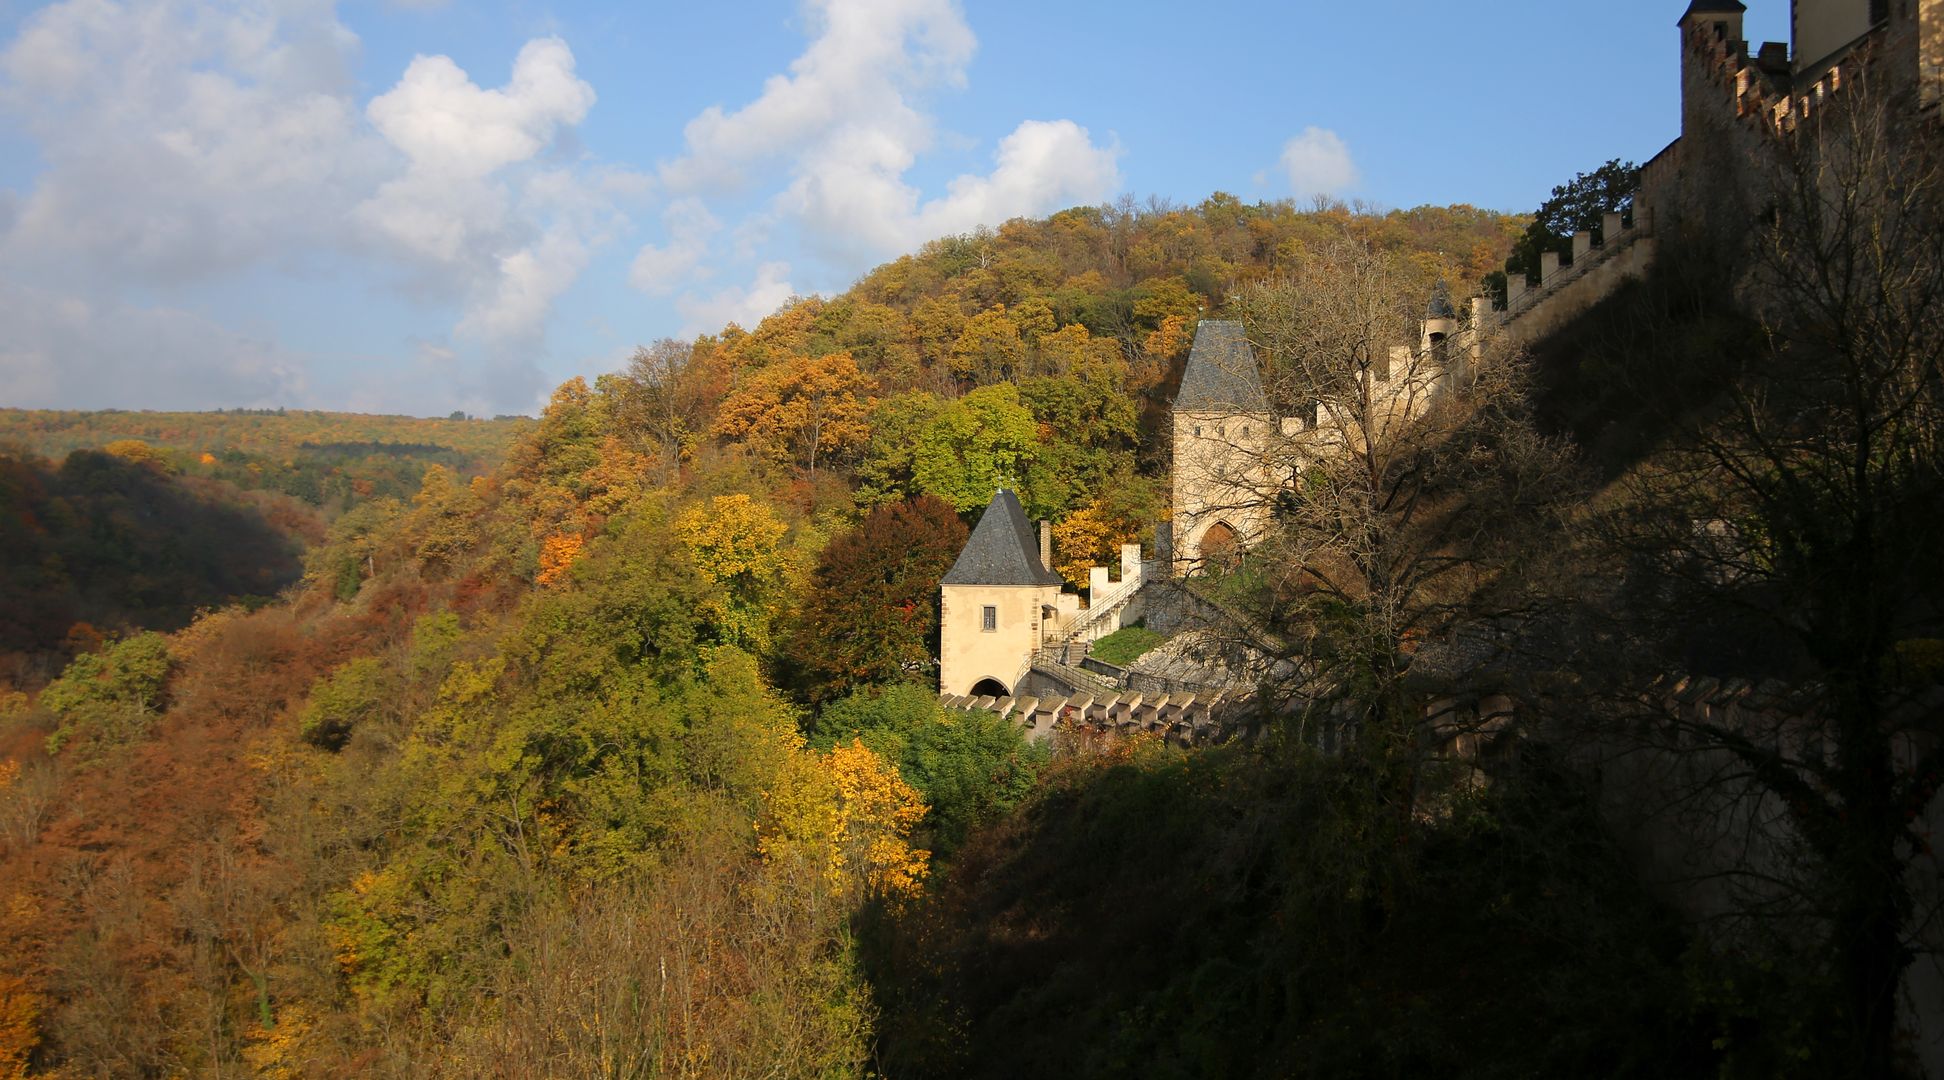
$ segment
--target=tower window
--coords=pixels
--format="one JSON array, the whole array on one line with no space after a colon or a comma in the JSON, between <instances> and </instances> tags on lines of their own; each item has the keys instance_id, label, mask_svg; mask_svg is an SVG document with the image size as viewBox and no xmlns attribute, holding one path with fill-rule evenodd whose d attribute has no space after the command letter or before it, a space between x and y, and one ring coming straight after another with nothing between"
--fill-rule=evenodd
<instances>
[{"instance_id":1,"label":"tower window","mask_svg":"<svg viewBox=\"0 0 1944 1080\"><path fill-rule=\"evenodd\" d=\"M982 632L997 632L997 606L987 605L982 607Z\"/></svg>"}]
</instances>

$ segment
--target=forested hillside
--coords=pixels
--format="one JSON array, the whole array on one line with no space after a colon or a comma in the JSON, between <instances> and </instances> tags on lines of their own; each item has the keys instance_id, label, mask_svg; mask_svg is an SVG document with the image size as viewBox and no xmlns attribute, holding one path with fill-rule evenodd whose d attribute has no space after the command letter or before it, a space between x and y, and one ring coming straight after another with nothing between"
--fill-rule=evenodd
<instances>
[{"instance_id":1,"label":"forested hillside","mask_svg":"<svg viewBox=\"0 0 1944 1080\"><path fill-rule=\"evenodd\" d=\"M277 409L179 413L118 410L78 411L0 409L0 444L57 461L76 450L97 450L113 445L146 446L171 473L222 480L238 488L276 492L301 500L332 516L366 498L410 496L427 465L438 464L468 476L492 470L531 421L523 417L426 419Z\"/></svg>"},{"instance_id":2,"label":"forested hillside","mask_svg":"<svg viewBox=\"0 0 1944 1080\"><path fill-rule=\"evenodd\" d=\"M1198 585L1279 643L1316 705L1283 716L1262 744L1188 751L1153 738L1069 735L1037 745L997 715L944 712L936 696L937 585L998 485L1056 524L1056 562L1072 578L1166 515L1168 454L1159 422L1200 317L1243 318L1284 413L1371 385L1358 366L1413 335L1439 280L1461 293L1501 263L1526 221L1463 207L1377 213L1214 198L1194 208L1083 208L940 242L872 272L841 297L797 299L756 326L642 347L627 371L563 384L490 470L433 459L400 498L373 489L342 502L279 603L227 605L172 633L130 633L89 644L46 689L0 698L0 1076L989 1076L1814 1075L1848 1044L1800 1020L1831 1000L1816 947L1745 940L1716 950L1641 873L1548 723L1595 711L1546 666L1531 719L1496 741L1475 728L1462 759L1421 727L1426 657L1457 629L1544 611L1547 647L1594 642L1575 662L1620 676L1677 662L1628 614L1640 597L1720 613L1650 572L1684 562L1600 547L1625 493L1585 474L1558 418L1534 414L1528 365L1509 354L1385 453L1359 504L1345 473L1314 463L1278 502L1278 539ZM1705 287L1679 278L1618 302L1696 315L1656 325L1633 378L1677 370L1711 328L1751 326ZM180 469L219 468L230 446L141 435L198 456ZM1691 525L1693 508L1644 503L1628 522ZM1354 731L1323 754L1313 723ZM1730 592L1754 577L1696 579Z\"/></svg>"},{"instance_id":3,"label":"forested hillside","mask_svg":"<svg viewBox=\"0 0 1944 1080\"><path fill-rule=\"evenodd\" d=\"M946 721L933 698L937 583L996 483L1018 483L1035 513L1060 517L1068 563L1146 531L1164 510L1152 421L1201 316L1348 228L1397 255L1427 293L1436 279L1473 280L1501 258L1520 221L1459 207L1379 215L1242 203L1220 195L1196 209L1083 209L938 243L872 273L842 297L796 301L756 327L642 349L628 373L568 384L488 475L433 457L406 499L274 484L337 515L284 604L217 611L179 634L112 637L8 719L0 1063L132 1076L255 1069L276 1073L495 1073L540 1054L571 1075L617 1055L685 1075L742 1075L769 1061L792 1074L847 1075L869 1061L876 1012L848 926L861 904L889 913L922 894L930 863L1028 794L1047 757L1002 722ZM322 417L9 414L9 436L52 451L121 436L155 446L158 471L268 478L343 444L409 441L487 457L508 425Z\"/></svg>"},{"instance_id":4,"label":"forested hillside","mask_svg":"<svg viewBox=\"0 0 1944 1080\"><path fill-rule=\"evenodd\" d=\"M111 443L109 451L77 450L57 463L0 449L0 679L16 686L39 687L72 656L99 648L104 638L147 629L179 630L201 611L236 604L265 605L302 576L302 550L323 538L325 523L317 509L282 494L242 490L221 480L173 474L155 452L143 444Z\"/></svg>"}]
</instances>

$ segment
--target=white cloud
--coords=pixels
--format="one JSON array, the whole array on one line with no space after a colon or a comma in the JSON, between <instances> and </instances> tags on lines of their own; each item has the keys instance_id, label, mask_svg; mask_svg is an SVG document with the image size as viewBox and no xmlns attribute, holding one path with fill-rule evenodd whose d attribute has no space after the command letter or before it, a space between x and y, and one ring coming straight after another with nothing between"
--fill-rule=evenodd
<instances>
[{"instance_id":1,"label":"white cloud","mask_svg":"<svg viewBox=\"0 0 1944 1080\"><path fill-rule=\"evenodd\" d=\"M805 157L794 181L777 202L781 208L801 222L812 245L835 259L860 268L872 260L915 249L927 240L1107 197L1118 188L1117 149L1094 146L1087 131L1071 121L1026 121L999 143L994 171L988 175L964 175L950 182L946 195L921 203L920 192L902 178L915 162L915 155L881 131L846 129Z\"/></svg>"},{"instance_id":2,"label":"white cloud","mask_svg":"<svg viewBox=\"0 0 1944 1080\"><path fill-rule=\"evenodd\" d=\"M747 287L732 286L706 296L687 294L677 299L676 306L685 321L681 334L715 333L732 322L745 328L752 328L763 318L775 312L798 293L788 280L791 267L785 262L767 262L757 268L755 280Z\"/></svg>"},{"instance_id":3,"label":"white cloud","mask_svg":"<svg viewBox=\"0 0 1944 1080\"><path fill-rule=\"evenodd\" d=\"M1360 174L1344 141L1332 130L1311 126L1285 144L1279 163L1293 193L1299 197L1322 195L1340 195L1358 183Z\"/></svg>"},{"instance_id":4,"label":"white cloud","mask_svg":"<svg viewBox=\"0 0 1944 1080\"><path fill-rule=\"evenodd\" d=\"M489 343L515 341L531 337L543 323L554 302L579 276L588 261L589 249L572 228L551 229L535 243L500 257L495 285L484 301L469 308L457 332Z\"/></svg>"},{"instance_id":5,"label":"white cloud","mask_svg":"<svg viewBox=\"0 0 1944 1080\"><path fill-rule=\"evenodd\" d=\"M394 88L371 102L366 112L377 131L410 161L406 173L383 184L375 195L357 208L357 217L403 252L446 268L461 263L492 265L502 260L519 223L510 217L512 194L495 173L538 156L561 127L580 122L594 102L593 88L575 76L572 52L557 38L530 41L517 56L509 83L502 89L481 89L446 56L416 56Z\"/></svg>"},{"instance_id":6,"label":"white cloud","mask_svg":"<svg viewBox=\"0 0 1944 1080\"><path fill-rule=\"evenodd\" d=\"M163 3L66 0L32 14L0 58L0 109L19 118L46 164L0 243L0 260L73 279L167 284L214 276L328 240L354 189L373 179L383 164L370 140L361 138L357 113L348 95L358 42L323 2L239 6L218 2Z\"/></svg>"},{"instance_id":7,"label":"white cloud","mask_svg":"<svg viewBox=\"0 0 1944 1080\"><path fill-rule=\"evenodd\" d=\"M531 159L546 145L558 127L579 123L595 102L594 89L576 76L573 52L557 37L529 41L516 57L509 82L504 89L482 90L448 56L416 56L392 90L370 102L366 111L377 130L411 159L413 171L446 179L478 179L510 164Z\"/></svg>"},{"instance_id":8,"label":"white cloud","mask_svg":"<svg viewBox=\"0 0 1944 1080\"><path fill-rule=\"evenodd\" d=\"M0 352L0 405L23 407L141 407L163 409L203 409L221 406L261 407L307 403L306 359L271 342L235 333L193 313L165 307L142 308L111 302L100 303L0 280L0 326L7 327Z\"/></svg>"},{"instance_id":9,"label":"white cloud","mask_svg":"<svg viewBox=\"0 0 1944 1080\"><path fill-rule=\"evenodd\" d=\"M894 132L900 143L919 149L929 142L932 123L909 104L907 94L938 85L961 85L977 42L953 0L807 0L805 7L814 38L804 53L791 63L789 73L770 77L758 99L732 113L711 106L685 127L686 154L662 169L662 178L672 189L689 192L740 181L746 166L767 159L789 156L820 141L840 125Z\"/></svg>"},{"instance_id":10,"label":"white cloud","mask_svg":"<svg viewBox=\"0 0 1944 1080\"><path fill-rule=\"evenodd\" d=\"M670 239L665 245L646 245L638 253L631 266L630 281L636 288L653 295L669 295L676 291L684 281L697 273L699 265L707 253L709 241L721 229L721 224L700 199L689 197L674 201L664 211L663 220Z\"/></svg>"},{"instance_id":11,"label":"white cloud","mask_svg":"<svg viewBox=\"0 0 1944 1080\"><path fill-rule=\"evenodd\" d=\"M808 0L812 40L786 72L767 79L759 98L737 110L710 107L686 125L686 153L660 169L665 186L700 200L750 181L759 164L780 170L787 180L762 209L736 225L731 234L741 242L766 242L786 226L840 278L937 237L1109 197L1119 188L1118 147L1096 145L1087 130L1070 120L1026 120L998 144L991 173L960 176L929 201L906 177L938 140L935 118L923 108L926 93L963 84L977 42L953 0ZM630 281L646 292L664 292L704 263L707 247L670 220L667 243L647 245L637 257ZM684 313L742 307L724 300L733 290L685 302Z\"/></svg>"},{"instance_id":12,"label":"white cloud","mask_svg":"<svg viewBox=\"0 0 1944 1080\"><path fill-rule=\"evenodd\" d=\"M0 284L25 282L136 322L125 298L132 287L168 298L184 285L260 278L265 270L302 273L352 260L360 279L395 277L410 295L442 305L458 304L453 331L479 350L464 373L485 397L524 406L536 391L548 313L598 249L626 227L625 206L642 195L646 176L588 163L572 146L571 132L595 104L595 90L576 74L573 52L557 37L530 41L518 52L504 86L484 89L446 56L417 56L391 88L361 109L354 89L359 40L337 18L334 0L61 0L30 15L0 54L0 120L17 120L45 164L25 193L0 195ZM160 305L151 312L160 325L179 328L186 313ZM85 367L111 361L56 352L50 362ZM49 333L48 347L81 348L82 337ZM40 365L14 342L9 367Z\"/></svg>"}]
</instances>

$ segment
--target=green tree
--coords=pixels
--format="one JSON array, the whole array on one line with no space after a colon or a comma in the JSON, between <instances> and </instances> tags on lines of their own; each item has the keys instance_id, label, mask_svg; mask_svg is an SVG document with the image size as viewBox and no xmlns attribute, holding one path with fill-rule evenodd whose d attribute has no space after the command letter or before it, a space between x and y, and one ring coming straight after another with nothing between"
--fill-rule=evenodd
<instances>
[{"instance_id":1,"label":"green tree","mask_svg":"<svg viewBox=\"0 0 1944 1080\"><path fill-rule=\"evenodd\" d=\"M47 750L54 753L81 735L110 744L127 741L139 736L166 705L166 689L173 663L165 636L149 631L112 643L101 651L77 656L56 680L48 685L39 698L39 705L54 715L59 725L47 738Z\"/></svg>"},{"instance_id":2,"label":"green tree","mask_svg":"<svg viewBox=\"0 0 1944 1080\"><path fill-rule=\"evenodd\" d=\"M905 498L919 492L915 476L917 449L921 437L947 406L936 394L914 390L882 398L869 418L870 436L857 471L860 499L867 504L877 504Z\"/></svg>"},{"instance_id":3,"label":"green tree","mask_svg":"<svg viewBox=\"0 0 1944 1080\"><path fill-rule=\"evenodd\" d=\"M1636 164L1613 159L1592 172L1578 174L1571 182L1555 187L1551 196L1542 204L1506 259L1504 275L1492 275L1487 285L1501 301L1505 294L1505 277L1520 273L1536 285L1540 269L1540 256L1549 250L1571 258L1573 236L1580 231L1600 232L1605 213L1630 213L1640 182L1640 169Z\"/></svg>"},{"instance_id":4,"label":"green tree","mask_svg":"<svg viewBox=\"0 0 1944 1080\"><path fill-rule=\"evenodd\" d=\"M1013 384L1000 384L976 389L957 401L947 404L920 433L912 455L912 482L917 492L940 496L962 514L982 508L1000 487L1020 487L1039 449L1038 427ZM1028 509L1037 512L1045 508L1029 499Z\"/></svg>"},{"instance_id":5,"label":"green tree","mask_svg":"<svg viewBox=\"0 0 1944 1080\"><path fill-rule=\"evenodd\" d=\"M931 807L925 823L933 850L943 855L959 849L974 826L995 820L1025 799L1050 758L1046 749L1027 740L1016 724L987 711L946 714L933 691L926 687L898 685L859 691L829 705L818 715L813 745L834 747L855 739L897 765L899 773L917 789Z\"/></svg>"}]
</instances>

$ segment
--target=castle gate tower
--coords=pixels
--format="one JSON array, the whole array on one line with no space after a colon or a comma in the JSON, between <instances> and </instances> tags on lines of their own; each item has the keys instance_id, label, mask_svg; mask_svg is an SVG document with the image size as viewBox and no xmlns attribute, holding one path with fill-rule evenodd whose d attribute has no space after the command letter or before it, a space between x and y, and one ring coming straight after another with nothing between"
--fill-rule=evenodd
<instances>
[{"instance_id":1,"label":"castle gate tower","mask_svg":"<svg viewBox=\"0 0 1944 1080\"><path fill-rule=\"evenodd\" d=\"M1240 322L1207 320L1200 322L1173 407L1172 537L1174 574L1180 577L1207 566L1220 565L1261 538L1269 523L1268 509L1273 493L1273 472L1265 459L1275 435L1270 407L1263 391L1257 359Z\"/></svg>"}]
</instances>

